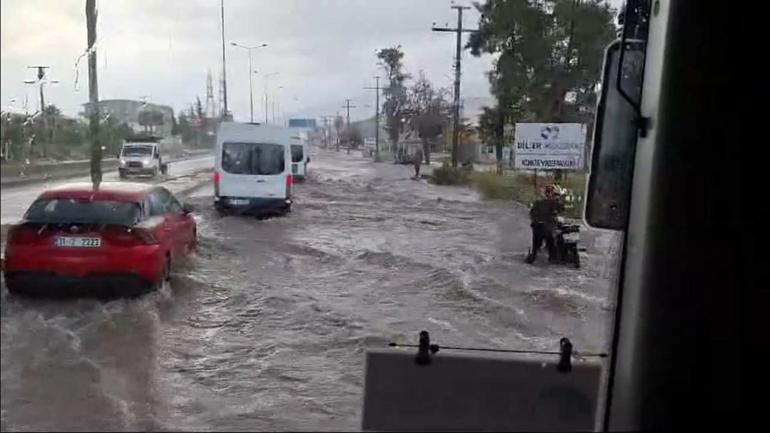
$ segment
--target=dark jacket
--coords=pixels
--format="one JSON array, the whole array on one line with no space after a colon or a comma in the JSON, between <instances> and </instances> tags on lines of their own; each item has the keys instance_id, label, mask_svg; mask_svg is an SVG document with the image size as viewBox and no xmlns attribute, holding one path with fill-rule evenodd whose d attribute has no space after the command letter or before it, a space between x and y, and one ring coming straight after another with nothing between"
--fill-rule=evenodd
<instances>
[{"instance_id":1,"label":"dark jacket","mask_svg":"<svg viewBox=\"0 0 770 433\"><path fill-rule=\"evenodd\" d=\"M547 199L540 199L534 202L530 211L530 218L532 223L538 223L545 224L549 226L554 226L556 223L556 218L559 213L563 211L563 206L560 201L553 199Z\"/></svg>"},{"instance_id":2,"label":"dark jacket","mask_svg":"<svg viewBox=\"0 0 770 433\"><path fill-rule=\"evenodd\" d=\"M413 164L417 165L422 164L423 158L424 158L424 154L421 148L417 148L412 158Z\"/></svg>"}]
</instances>

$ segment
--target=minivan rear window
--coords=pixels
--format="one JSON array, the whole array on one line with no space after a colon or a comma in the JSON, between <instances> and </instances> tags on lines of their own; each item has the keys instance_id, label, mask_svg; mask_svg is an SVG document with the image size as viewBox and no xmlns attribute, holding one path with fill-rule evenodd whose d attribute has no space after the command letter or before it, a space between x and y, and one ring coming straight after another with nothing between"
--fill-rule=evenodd
<instances>
[{"instance_id":1,"label":"minivan rear window","mask_svg":"<svg viewBox=\"0 0 770 433\"><path fill-rule=\"evenodd\" d=\"M303 146L301 145L291 145L291 149L292 161L294 163L302 162L304 157L303 152Z\"/></svg>"},{"instance_id":2,"label":"minivan rear window","mask_svg":"<svg viewBox=\"0 0 770 433\"><path fill-rule=\"evenodd\" d=\"M221 167L225 172L233 174L260 175L277 175L283 173L285 169L284 146L279 144L257 143L223 143L222 160Z\"/></svg>"},{"instance_id":3,"label":"minivan rear window","mask_svg":"<svg viewBox=\"0 0 770 433\"><path fill-rule=\"evenodd\" d=\"M29 208L24 218L27 222L46 223L61 223L74 224L79 223L132 225L138 222L141 216L141 210L139 204L134 202L103 200L78 200L61 198L63 199L46 199L36 200Z\"/></svg>"}]
</instances>

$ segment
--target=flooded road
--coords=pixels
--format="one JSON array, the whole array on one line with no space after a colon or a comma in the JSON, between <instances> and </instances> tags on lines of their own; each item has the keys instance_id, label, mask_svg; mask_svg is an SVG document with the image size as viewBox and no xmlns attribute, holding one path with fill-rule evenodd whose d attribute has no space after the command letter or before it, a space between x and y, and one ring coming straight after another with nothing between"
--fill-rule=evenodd
<instances>
[{"instance_id":1,"label":"flooded road","mask_svg":"<svg viewBox=\"0 0 770 433\"><path fill-rule=\"evenodd\" d=\"M527 210L516 203L483 201L470 189L437 186L410 179L412 167L373 163L356 156L319 151L311 160L309 180L294 187L295 207L288 217L263 220L217 215L212 208L211 188L201 189L188 200L197 205L199 250L188 265L176 270L169 287L137 300L95 301L18 300L2 292L2 430L359 430L362 404L364 357L366 347L384 347L396 337L415 342L418 331L428 329L434 341L442 345L556 350L560 336L569 336L578 351L605 351L611 310L609 284L614 272L614 238L610 233L583 231L583 268L579 270L540 263L532 267L523 263L530 237Z\"/></svg>"}]
</instances>

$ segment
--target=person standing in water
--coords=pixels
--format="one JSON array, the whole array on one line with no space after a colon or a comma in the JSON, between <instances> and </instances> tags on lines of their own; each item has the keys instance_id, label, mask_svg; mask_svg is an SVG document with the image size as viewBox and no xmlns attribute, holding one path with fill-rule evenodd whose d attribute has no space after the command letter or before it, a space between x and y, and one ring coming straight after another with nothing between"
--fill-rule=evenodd
<instances>
[{"instance_id":1,"label":"person standing in water","mask_svg":"<svg viewBox=\"0 0 770 433\"><path fill-rule=\"evenodd\" d=\"M420 179L420 170L424 156L422 148L418 146L413 156L413 161L415 173L415 179Z\"/></svg>"}]
</instances>

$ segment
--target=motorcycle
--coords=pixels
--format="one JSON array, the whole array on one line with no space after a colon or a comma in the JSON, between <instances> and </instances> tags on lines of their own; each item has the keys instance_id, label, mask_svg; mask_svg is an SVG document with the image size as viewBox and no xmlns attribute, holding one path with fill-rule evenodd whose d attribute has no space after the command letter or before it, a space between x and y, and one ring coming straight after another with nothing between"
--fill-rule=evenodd
<instances>
[{"instance_id":1,"label":"motorcycle","mask_svg":"<svg viewBox=\"0 0 770 433\"><path fill-rule=\"evenodd\" d=\"M554 238L557 257L561 263L570 264L576 268L580 268L580 260L578 243L580 239L580 225L566 222L563 217L557 217L557 224L554 230Z\"/></svg>"}]
</instances>

